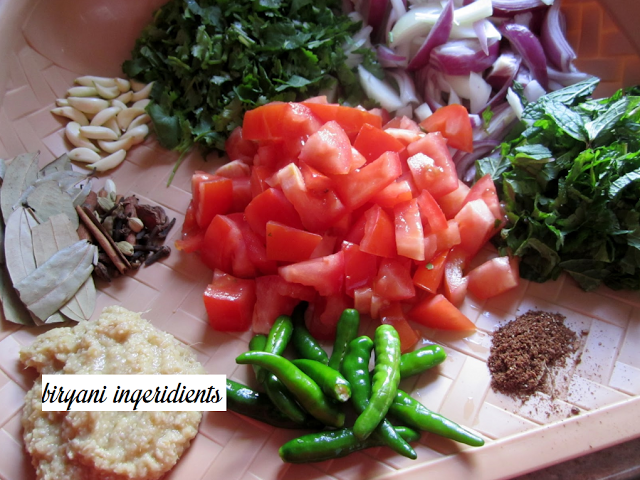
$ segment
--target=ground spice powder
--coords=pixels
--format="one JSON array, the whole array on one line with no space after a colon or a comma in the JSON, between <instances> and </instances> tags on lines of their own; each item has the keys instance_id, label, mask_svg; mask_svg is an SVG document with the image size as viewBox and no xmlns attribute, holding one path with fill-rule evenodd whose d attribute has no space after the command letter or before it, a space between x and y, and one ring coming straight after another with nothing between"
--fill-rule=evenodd
<instances>
[{"instance_id":1,"label":"ground spice powder","mask_svg":"<svg viewBox=\"0 0 640 480\"><path fill-rule=\"evenodd\" d=\"M511 396L523 397L530 395L536 391L543 391L552 367L560 364L578 347L577 334L564 325L564 316L560 314L532 310L518 317L514 320L502 326L493 333L492 345L488 361L488 365L492 378L491 386L495 390Z\"/></svg>"}]
</instances>

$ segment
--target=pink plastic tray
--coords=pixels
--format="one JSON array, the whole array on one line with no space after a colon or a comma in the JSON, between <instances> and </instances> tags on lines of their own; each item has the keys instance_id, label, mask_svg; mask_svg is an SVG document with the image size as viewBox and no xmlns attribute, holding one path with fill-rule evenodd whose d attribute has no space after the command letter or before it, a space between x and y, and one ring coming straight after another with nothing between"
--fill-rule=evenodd
<instances>
[{"instance_id":1,"label":"pink plastic tray","mask_svg":"<svg viewBox=\"0 0 640 480\"><path fill-rule=\"evenodd\" d=\"M444 344L449 355L444 365L402 385L429 407L485 436L487 445L479 449L465 448L431 435L424 435L416 448L419 458L413 462L383 449L373 449L338 460L299 466L283 465L277 454L278 447L298 433L279 430L227 412L206 414L194 443L168 478L197 480L202 479L399 478L500 479L519 475L639 436L640 422L640 293L617 293L604 289L594 293L583 293L569 279L541 285L525 282L514 292L482 303L468 299L463 310L478 326L477 334L462 340L424 329L425 338ZM62 97L75 78L81 74L120 75L119 63L126 57L137 34L161 0L122 0L79 2L72 0L0 0L0 157L9 158L26 151L40 151L43 164L68 150L59 120L49 113L56 98ZM96 316L105 305L118 304L141 312L158 327L191 345L209 372L223 374L240 381L249 381L250 369L235 364L234 358L245 349L251 334L235 335L217 333L208 328L201 295L212 274L193 256L174 251L166 261L101 287ZM486 361L490 346L490 333L499 324L533 307L563 313L574 330L586 331L580 364L567 366L556 387L556 399L540 395L523 405L491 391ZM564 0L569 39L579 52L578 67L603 78L598 93L608 95L620 86L640 83L640 60L633 45L639 38L625 35L597 1ZM18 362L19 347L31 343L40 330L17 327L3 321L0 328L0 479L27 480L35 475L22 446L20 418L24 392L32 386L34 372L24 370ZM189 178L194 169L214 170L216 163L190 158L183 164L170 188L164 187L176 156L149 141L137 148L112 176L120 193L134 193L144 201L163 205L180 226L190 197ZM167 243L171 245L180 231L176 228ZM574 406L580 409L580 415L569 415Z\"/></svg>"}]
</instances>

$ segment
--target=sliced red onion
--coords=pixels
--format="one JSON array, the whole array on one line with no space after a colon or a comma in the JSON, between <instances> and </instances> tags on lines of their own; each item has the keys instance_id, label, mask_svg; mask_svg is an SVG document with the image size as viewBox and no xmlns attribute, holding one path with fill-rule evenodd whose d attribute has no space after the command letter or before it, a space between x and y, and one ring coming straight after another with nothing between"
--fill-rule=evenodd
<instances>
[{"instance_id":1,"label":"sliced red onion","mask_svg":"<svg viewBox=\"0 0 640 480\"><path fill-rule=\"evenodd\" d=\"M476 114L482 111L485 107L491 95L492 89L490 85L483 79L481 75L474 72L469 73L471 74L458 76L445 76L444 78L448 84L450 89L459 97L469 100L469 109L472 114Z\"/></svg>"},{"instance_id":2,"label":"sliced red onion","mask_svg":"<svg viewBox=\"0 0 640 480\"><path fill-rule=\"evenodd\" d=\"M482 126L483 122L482 118L480 115L476 114L469 114L469 119L473 128L477 128L481 126Z\"/></svg>"},{"instance_id":3,"label":"sliced red onion","mask_svg":"<svg viewBox=\"0 0 640 480\"><path fill-rule=\"evenodd\" d=\"M400 17L406 13L407 11L406 6L406 2L402 0L390 0L391 6L391 8L397 12L398 17Z\"/></svg>"},{"instance_id":4,"label":"sliced red onion","mask_svg":"<svg viewBox=\"0 0 640 480\"><path fill-rule=\"evenodd\" d=\"M366 16L367 22L376 32L383 24L389 2L389 0L367 0L368 6L368 11Z\"/></svg>"},{"instance_id":5,"label":"sliced red onion","mask_svg":"<svg viewBox=\"0 0 640 480\"><path fill-rule=\"evenodd\" d=\"M533 18L533 14L529 11L527 12L519 13L515 15L513 19L515 24L516 23L522 25L529 29L531 29L531 23Z\"/></svg>"},{"instance_id":6,"label":"sliced red onion","mask_svg":"<svg viewBox=\"0 0 640 480\"><path fill-rule=\"evenodd\" d=\"M414 113L419 122L423 121L424 120L429 117L433 113L431 109L428 104L428 103L425 102L420 105L414 109Z\"/></svg>"},{"instance_id":7,"label":"sliced red onion","mask_svg":"<svg viewBox=\"0 0 640 480\"><path fill-rule=\"evenodd\" d=\"M420 102L416 94L415 85L413 80L406 70L402 69L395 69L388 72L397 83L400 94L401 101L406 105L414 103L417 104Z\"/></svg>"},{"instance_id":8,"label":"sliced red onion","mask_svg":"<svg viewBox=\"0 0 640 480\"><path fill-rule=\"evenodd\" d=\"M549 61L554 66L564 72L572 71L572 63L575 59L576 55L573 49L566 39L564 18L560 10L559 2L555 2L548 10L541 28L540 40Z\"/></svg>"},{"instance_id":9,"label":"sliced red onion","mask_svg":"<svg viewBox=\"0 0 640 480\"><path fill-rule=\"evenodd\" d=\"M456 166L456 170L459 178L464 179L469 169L474 165L475 161L486 156L489 153L495 149L500 143L499 141L492 139L474 142L474 150L470 153L459 151L453 156L453 161Z\"/></svg>"},{"instance_id":10,"label":"sliced red onion","mask_svg":"<svg viewBox=\"0 0 640 480\"><path fill-rule=\"evenodd\" d=\"M475 32L482 49L483 53L488 56L489 54L487 35L485 24L486 20L481 20L473 24L473 28Z\"/></svg>"},{"instance_id":11,"label":"sliced red onion","mask_svg":"<svg viewBox=\"0 0 640 480\"><path fill-rule=\"evenodd\" d=\"M491 68L487 73L485 79L492 87L500 89L511 84L516 75L521 64L521 57L510 51L503 51L493 64Z\"/></svg>"},{"instance_id":12,"label":"sliced red onion","mask_svg":"<svg viewBox=\"0 0 640 480\"><path fill-rule=\"evenodd\" d=\"M532 80L524 89L523 93L528 102L534 102L547 93L545 90L536 80Z\"/></svg>"},{"instance_id":13,"label":"sliced red onion","mask_svg":"<svg viewBox=\"0 0 640 480\"><path fill-rule=\"evenodd\" d=\"M369 98L373 99L379 103L381 107L390 112L396 111L404 106L397 92L386 82L377 78L363 67L359 64L358 71L360 83L363 89Z\"/></svg>"},{"instance_id":14,"label":"sliced red onion","mask_svg":"<svg viewBox=\"0 0 640 480\"><path fill-rule=\"evenodd\" d=\"M549 79L554 81L561 85L562 87L569 86L592 77L592 75L579 71L561 72L549 66L547 70Z\"/></svg>"},{"instance_id":15,"label":"sliced red onion","mask_svg":"<svg viewBox=\"0 0 640 480\"><path fill-rule=\"evenodd\" d=\"M553 0L493 0L494 15L502 17L513 17L515 14L528 11L535 9L547 7L553 3Z\"/></svg>"},{"instance_id":16,"label":"sliced red onion","mask_svg":"<svg viewBox=\"0 0 640 480\"><path fill-rule=\"evenodd\" d=\"M545 89L548 88L548 84L547 63L545 53L539 40L529 29L521 25L513 23L509 23L501 26L500 31L510 42L516 51L520 54L530 70L533 76Z\"/></svg>"},{"instance_id":17,"label":"sliced red onion","mask_svg":"<svg viewBox=\"0 0 640 480\"><path fill-rule=\"evenodd\" d=\"M524 108L520 98L513 90L513 89L509 87L506 95L506 99L509 104L513 110L519 120L522 118L522 114L524 110Z\"/></svg>"},{"instance_id":18,"label":"sliced red onion","mask_svg":"<svg viewBox=\"0 0 640 480\"><path fill-rule=\"evenodd\" d=\"M427 36L424 42L410 62L407 68L410 71L414 71L423 67L428 63L432 50L448 41L453 24L454 8L453 0L448 0L437 21Z\"/></svg>"},{"instance_id":19,"label":"sliced red onion","mask_svg":"<svg viewBox=\"0 0 640 480\"><path fill-rule=\"evenodd\" d=\"M477 73L481 72L492 66L498 57L499 49L499 42L494 42L489 45L489 56L483 52L479 41L471 39L463 39L448 42L433 49L430 59L430 65L443 72L450 75L464 75L473 71Z\"/></svg>"},{"instance_id":20,"label":"sliced red onion","mask_svg":"<svg viewBox=\"0 0 640 480\"><path fill-rule=\"evenodd\" d=\"M407 65L408 60L406 56L400 55L390 48L385 45L380 44L376 48L378 61L379 61L382 67L389 68L403 67Z\"/></svg>"}]
</instances>

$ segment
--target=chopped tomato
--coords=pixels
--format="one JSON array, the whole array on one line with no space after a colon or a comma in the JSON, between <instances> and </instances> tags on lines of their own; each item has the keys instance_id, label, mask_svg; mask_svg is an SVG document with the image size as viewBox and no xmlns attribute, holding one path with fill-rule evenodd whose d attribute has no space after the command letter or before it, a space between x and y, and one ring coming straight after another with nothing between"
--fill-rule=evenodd
<instances>
[{"instance_id":1,"label":"chopped tomato","mask_svg":"<svg viewBox=\"0 0 640 480\"><path fill-rule=\"evenodd\" d=\"M300 160L299 164L299 168L302 175L305 186L308 190L319 192L322 192L333 187L333 182L331 178L315 169L304 162Z\"/></svg>"},{"instance_id":2,"label":"chopped tomato","mask_svg":"<svg viewBox=\"0 0 640 480\"><path fill-rule=\"evenodd\" d=\"M411 326L407 320L400 304L395 302L381 308L379 316L382 324L392 325L398 333L400 339L401 351L403 353L410 351L418 341L421 336Z\"/></svg>"},{"instance_id":3,"label":"chopped tomato","mask_svg":"<svg viewBox=\"0 0 640 480\"><path fill-rule=\"evenodd\" d=\"M410 201L413 197L411 186L408 181L398 179L383 189L372 198L371 202L379 205L384 208L392 208L400 203Z\"/></svg>"},{"instance_id":4,"label":"chopped tomato","mask_svg":"<svg viewBox=\"0 0 640 480\"><path fill-rule=\"evenodd\" d=\"M438 198L438 203L447 219L452 219L460 210L464 204L470 188L463 182L459 179L457 188L451 192Z\"/></svg>"},{"instance_id":5,"label":"chopped tomato","mask_svg":"<svg viewBox=\"0 0 640 480\"><path fill-rule=\"evenodd\" d=\"M415 296L415 290L411 275L411 259L400 257L395 258L385 258L381 260L376 278L374 280L373 293L389 301L397 301L410 299Z\"/></svg>"},{"instance_id":6,"label":"chopped tomato","mask_svg":"<svg viewBox=\"0 0 640 480\"><path fill-rule=\"evenodd\" d=\"M388 151L393 151L398 153L404 149L405 145L391 135L380 128L369 124L364 124L361 128L354 142L354 148L364 156L367 162L371 162L377 159L384 153Z\"/></svg>"},{"instance_id":7,"label":"chopped tomato","mask_svg":"<svg viewBox=\"0 0 640 480\"><path fill-rule=\"evenodd\" d=\"M383 129L402 129L420 133L421 129L418 123L412 119L406 116L396 116L383 125Z\"/></svg>"},{"instance_id":8,"label":"chopped tomato","mask_svg":"<svg viewBox=\"0 0 640 480\"><path fill-rule=\"evenodd\" d=\"M455 217L455 221L458 223L460 234L460 247L467 252L470 257L475 256L495 229L496 220L493 214L485 202L481 199L477 199L465 204Z\"/></svg>"},{"instance_id":9,"label":"chopped tomato","mask_svg":"<svg viewBox=\"0 0 640 480\"><path fill-rule=\"evenodd\" d=\"M322 232L328 228L348 211L333 190L318 191L312 192L307 189L300 169L292 163L277 171L276 178L286 197L293 205L298 213L305 228L313 232Z\"/></svg>"},{"instance_id":10,"label":"chopped tomato","mask_svg":"<svg viewBox=\"0 0 640 480\"><path fill-rule=\"evenodd\" d=\"M319 321L324 325L332 328L334 332L341 315L345 309L353 307L353 303L350 298L343 294L339 294L326 297L318 297L316 301L316 308L319 304L324 305L319 314Z\"/></svg>"},{"instance_id":11,"label":"chopped tomato","mask_svg":"<svg viewBox=\"0 0 640 480\"><path fill-rule=\"evenodd\" d=\"M473 152L473 133L471 123L467 109L463 105L457 104L451 104L438 109L419 124L428 132L439 132L448 140L448 144L452 147L467 152Z\"/></svg>"},{"instance_id":12,"label":"chopped tomato","mask_svg":"<svg viewBox=\"0 0 640 480\"><path fill-rule=\"evenodd\" d=\"M449 251L447 250L441 252L429 261L419 264L414 274L413 279L414 284L428 292L435 294L439 289L443 279L445 262Z\"/></svg>"},{"instance_id":13,"label":"chopped tomato","mask_svg":"<svg viewBox=\"0 0 640 480\"><path fill-rule=\"evenodd\" d=\"M348 207L353 210L365 204L373 197L394 181L403 172L397 152L386 152L377 159L361 168L344 175L334 177L335 187L339 197L344 203Z\"/></svg>"},{"instance_id":14,"label":"chopped tomato","mask_svg":"<svg viewBox=\"0 0 640 480\"><path fill-rule=\"evenodd\" d=\"M344 284L344 255L342 251L338 251L337 253L292 264L280 267L278 270L279 275L287 281L313 287L317 290L320 295L325 296L335 295L340 293Z\"/></svg>"},{"instance_id":15,"label":"chopped tomato","mask_svg":"<svg viewBox=\"0 0 640 480\"><path fill-rule=\"evenodd\" d=\"M251 177L238 177L231 179L232 185L232 202L228 212L243 212L252 199L251 184Z\"/></svg>"},{"instance_id":16,"label":"chopped tomato","mask_svg":"<svg viewBox=\"0 0 640 480\"><path fill-rule=\"evenodd\" d=\"M476 326L455 306L441 294L428 297L415 304L407 314L409 318L429 328L446 330L467 331L475 330Z\"/></svg>"},{"instance_id":17,"label":"chopped tomato","mask_svg":"<svg viewBox=\"0 0 640 480\"><path fill-rule=\"evenodd\" d=\"M233 199L232 195L233 187L230 179L200 171L196 171L192 177L192 195L195 212L195 217L198 224L201 229L206 229L215 215L227 213L232 205Z\"/></svg>"},{"instance_id":18,"label":"chopped tomato","mask_svg":"<svg viewBox=\"0 0 640 480\"><path fill-rule=\"evenodd\" d=\"M249 258L249 253L239 225L228 215L216 215L207 228L200 251L201 260L212 270L218 269L228 274L242 278L254 278L258 272Z\"/></svg>"},{"instance_id":19,"label":"chopped tomato","mask_svg":"<svg viewBox=\"0 0 640 480\"><path fill-rule=\"evenodd\" d=\"M299 103L291 103L273 102L245 112L242 128L243 140L264 140L281 139L293 137L307 137L319 129L324 122L320 121L306 105Z\"/></svg>"},{"instance_id":20,"label":"chopped tomato","mask_svg":"<svg viewBox=\"0 0 640 480\"><path fill-rule=\"evenodd\" d=\"M246 331L251 325L254 307L256 300L256 282L252 279L243 279L237 278L217 270L214 275L212 283L207 286L203 294L204 304L207 312L209 323L214 330L227 331Z\"/></svg>"},{"instance_id":21,"label":"chopped tomato","mask_svg":"<svg viewBox=\"0 0 640 480\"><path fill-rule=\"evenodd\" d=\"M353 292L354 303L354 307L361 315L366 315L371 313L371 308L373 293L373 288L370 286L364 287L356 288Z\"/></svg>"},{"instance_id":22,"label":"chopped tomato","mask_svg":"<svg viewBox=\"0 0 640 480\"><path fill-rule=\"evenodd\" d=\"M488 234L491 236L500 230L506 223L506 213L499 200L494 182L490 174L486 174L477 181L471 188L465 198L463 205L477 199L483 200L487 205L493 214L496 221L494 229Z\"/></svg>"},{"instance_id":23,"label":"chopped tomato","mask_svg":"<svg viewBox=\"0 0 640 480\"><path fill-rule=\"evenodd\" d=\"M443 212L438 203L429 192L428 190L423 190L417 198L417 202L423 223L430 226L430 232L438 232L447 229L447 220Z\"/></svg>"},{"instance_id":24,"label":"chopped tomato","mask_svg":"<svg viewBox=\"0 0 640 480\"><path fill-rule=\"evenodd\" d=\"M266 225L266 255L269 260L288 262L297 262L309 259L318 245L322 241L323 237L319 235L272 221L268 221Z\"/></svg>"},{"instance_id":25,"label":"chopped tomato","mask_svg":"<svg viewBox=\"0 0 640 480\"><path fill-rule=\"evenodd\" d=\"M364 252L383 257L394 257L397 253L395 237L395 227L391 216L378 205L374 205L364 213L365 221L363 238L360 243L360 249Z\"/></svg>"},{"instance_id":26,"label":"chopped tomato","mask_svg":"<svg viewBox=\"0 0 640 480\"><path fill-rule=\"evenodd\" d=\"M342 243L342 250L344 253L345 291L348 296L354 297L354 292L358 289L365 287L371 287L378 271L378 257L369 253L364 252L360 249L359 245L348 242Z\"/></svg>"},{"instance_id":27,"label":"chopped tomato","mask_svg":"<svg viewBox=\"0 0 640 480\"><path fill-rule=\"evenodd\" d=\"M413 199L409 201L399 204L394 207L395 230L395 235L397 254L417 261L421 261L425 259L424 238L424 234L421 217L421 213L419 208L417 199Z\"/></svg>"},{"instance_id":28,"label":"chopped tomato","mask_svg":"<svg viewBox=\"0 0 640 480\"><path fill-rule=\"evenodd\" d=\"M245 218L250 227L259 235L263 238L266 238L266 228L267 222L272 221L294 228L304 229L300 217L291 203L287 199L280 189L270 188L255 196L245 209Z\"/></svg>"},{"instance_id":29,"label":"chopped tomato","mask_svg":"<svg viewBox=\"0 0 640 480\"><path fill-rule=\"evenodd\" d=\"M428 233L425 237L432 237L435 239L436 251L442 251L447 250L461 243L461 238L458 223L454 220L448 220L446 229Z\"/></svg>"},{"instance_id":30,"label":"chopped tomato","mask_svg":"<svg viewBox=\"0 0 640 480\"><path fill-rule=\"evenodd\" d=\"M447 256L444 267L444 275L443 290L446 297L451 303L457 306L461 305L465 298L468 286L468 278L464 274L465 269L469 259L468 255L462 248L453 247Z\"/></svg>"},{"instance_id":31,"label":"chopped tomato","mask_svg":"<svg viewBox=\"0 0 640 480\"><path fill-rule=\"evenodd\" d=\"M268 334L277 317L281 315L291 315L295 307L300 301L313 302L316 297L315 289L298 284L288 282L279 275L264 275L259 276L255 279L256 287L256 300L252 320L252 329L254 333Z\"/></svg>"},{"instance_id":32,"label":"chopped tomato","mask_svg":"<svg viewBox=\"0 0 640 480\"><path fill-rule=\"evenodd\" d=\"M252 197L255 197L270 187L267 182L270 177L275 173L270 167L259 165L253 165L251 173L251 179L250 181Z\"/></svg>"},{"instance_id":33,"label":"chopped tomato","mask_svg":"<svg viewBox=\"0 0 640 480\"><path fill-rule=\"evenodd\" d=\"M479 299L484 299L496 296L518 286L519 282L519 267L516 257L508 257L497 257L487 261L470 271L468 275L468 288L471 293Z\"/></svg>"},{"instance_id":34,"label":"chopped tomato","mask_svg":"<svg viewBox=\"0 0 640 480\"><path fill-rule=\"evenodd\" d=\"M186 253L191 253L200 250L202 242L204 238L204 231L199 227L195 218L195 207L194 209L193 198L189 204L186 211L180 239L175 241L175 248Z\"/></svg>"},{"instance_id":35,"label":"chopped tomato","mask_svg":"<svg viewBox=\"0 0 640 480\"><path fill-rule=\"evenodd\" d=\"M455 190L458 185L458 179L456 169L444 138L439 133L430 133L407 146L407 152L410 156L407 161L417 187L421 189L427 189L436 199Z\"/></svg>"},{"instance_id":36,"label":"chopped tomato","mask_svg":"<svg viewBox=\"0 0 640 480\"><path fill-rule=\"evenodd\" d=\"M332 120L326 123L317 131L308 138L303 147L298 158L302 161L324 174L329 175L334 175L345 174L352 170L353 156L351 150L351 144L349 138L337 122Z\"/></svg>"},{"instance_id":37,"label":"chopped tomato","mask_svg":"<svg viewBox=\"0 0 640 480\"><path fill-rule=\"evenodd\" d=\"M241 160L233 160L216 169L215 174L216 175L227 178L231 178L250 177L251 173L251 167L252 166Z\"/></svg>"},{"instance_id":38,"label":"chopped tomato","mask_svg":"<svg viewBox=\"0 0 640 480\"><path fill-rule=\"evenodd\" d=\"M254 142L243 138L242 131L242 127L238 126L232 132L225 143L225 150L230 161L239 160L247 164L251 165L257 150L258 145Z\"/></svg>"},{"instance_id":39,"label":"chopped tomato","mask_svg":"<svg viewBox=\"0 0 640 480\"><path fill-rule=\"evenodd\" d=\"M329 324L326 324L321 321L321 317L325 311L327 301L326 297L317 296L316 300L312 304L311 302L305 312L304 318L306 327L315 339L323 341L334 341L336 333L336 327Z\"/></svg>"},{"instance_id":40,"label":"chopped tomato","mask_svg":"<svg viewBox=\"0 0 640 480\"><path fill-rule=\"evenodd\" d=\"M350 137L357 134L365 123L370 124L374 126L381 127L382 123L382 118L374 113L361 109L348 107L336 104L324 104L312 102L303 102L302 105L306 106L323 124L332 120L338 122L343 129Z\"/></svg>"}]
</instances>

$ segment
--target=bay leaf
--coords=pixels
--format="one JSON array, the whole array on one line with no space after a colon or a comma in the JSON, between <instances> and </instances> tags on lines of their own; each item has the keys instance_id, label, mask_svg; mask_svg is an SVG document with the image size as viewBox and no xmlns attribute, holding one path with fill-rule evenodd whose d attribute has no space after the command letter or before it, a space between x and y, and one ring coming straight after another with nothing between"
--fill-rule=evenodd
<instances>
[{"instance_id":1,"label":"bay leaf","mask_svg":"<svg viewBox=\"0 0 640 480\"><path fill-rule=\"evenodd\" d=\"M26 189L36 181L38 173L38 153L29 153L16 156L7 166L3 182L3 187L0 193L0 207L3 217L6 223L14 208L14 207Z\"/></svg>"},{"instance_id":2,"label":"bay leaf","mask_svg":"<svg viewBox=\"0 0 640 480\"><path fill-rule=\"evenodd\" d=\"M8 218L5 230L5 259L8 272L14 285L21 281L37 268L33 252L33 247L31 229L37 222L29 210L23 207L16 209Z\"/></svg>"},{"instance_id":3,"label":"bay leaf","mask_svg":"<svg viewBox=\"0 0 640 480\"><path fill-rule=\"evenodd\" d=\"M26 200L27 205L34 211L34 215L40 223L45 222L51 216L60 213L66 214L74 227L74 229L77 229L79 222L78 216L70 196L61 190L57 183L53 180L39 183L29 195Z\"/></svg>"},{"instance_id":4,"label":"bay leaf","mask_svg":"<svg viewBox=\"0 0 640 480\"><path fill-rule=\"evenodd\" d=\"M66 192L71 196L74 207L82 205L85 201L90 193L92 189L92 180L90 179L81 187L73 187Z\"/></svg>"},{"instance_id":5,"label":"bay leaf","mask_svg":"<svg viewBox=\"0 0 640 480\"><path fill-rule=\"evenodd\" d=\"M3 315L6 321L18 324L32 326L35 322L30 313L26 307L22 302L13 286L12 282L6 267L2 265L0 275L0 299L2 306Z\"/></svg>"},{"instance_id":6,"label":"bay leaf","mask_svg":"<svg viewBox=\"0 0 640 480\"><path fill-rule=\"evenodd\" d=\"M47 221L32 228L33 249L37 267L42 265L57 252L79 241L78 234L65 214L58 214L50 217ZM52 323L69 319L77 322L89 320L95 308L96 294L95 285L90 275L71 299L61 307L59 312L64 318L54 315L46 319L46 323Z\"/></svg>"},{"instance_id":7,"label":"bay leaf","mask_svg":"<svg viewBox=\"0 0 640 480\"><path fill-rule=\"evenodd\" d=\"M64 154L58 157L40 169L38 173L38 178L43 178L48 176L53 173L67 171L72 171L72 164L66 152Z\"/></svg>"},{"instance_id":8,"label":"bay leaf","mask_svg":"<svg viewBox=\"0 0 640 480\"><path fill-rule=\"evenodd\" d=\"M40 319L46 319L57 311L68 302L92 273L94 259L97 254L97 247L83 239L57 252L44 263L30 274L14 285L21 299L30 311Z\"/></svg>"}]
</instances>

